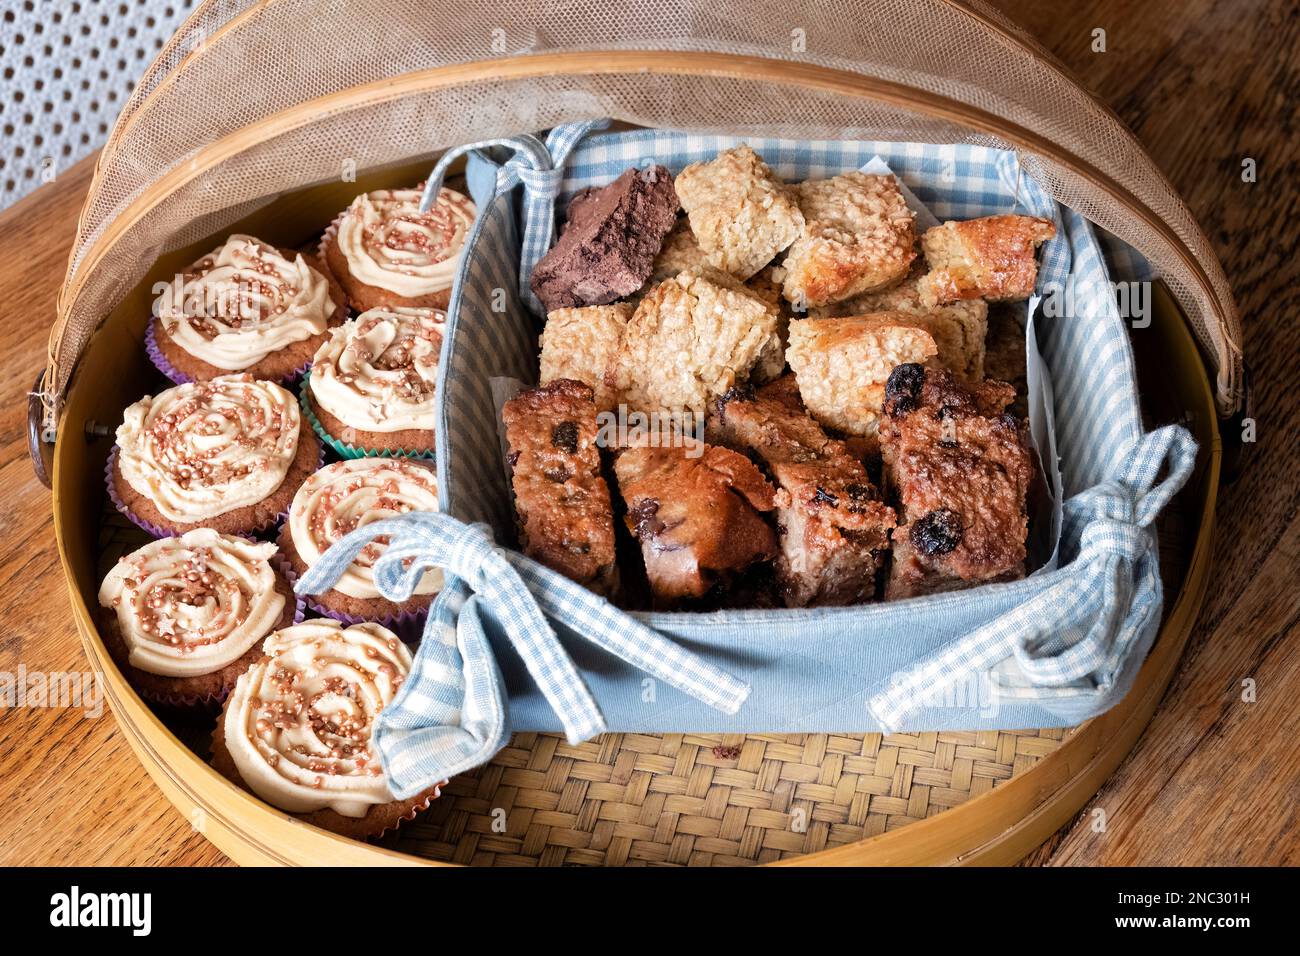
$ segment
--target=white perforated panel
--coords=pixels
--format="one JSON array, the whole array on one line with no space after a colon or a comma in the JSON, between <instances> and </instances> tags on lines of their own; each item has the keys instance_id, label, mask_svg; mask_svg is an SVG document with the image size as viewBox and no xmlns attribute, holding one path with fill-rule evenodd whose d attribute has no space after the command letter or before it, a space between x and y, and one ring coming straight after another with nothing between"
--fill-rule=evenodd
<instances>
[{"instance_id":1,"label":"white perforated panel","mask_svg":"<svg viewBox=\"0 0 1300 956\"><path fill-rule=\"evenodd\" d=\"M100 146L138 78L196 3L191 0L0 0L0 130L4 147L0 147L0 207L8 206Z\"/></svg>"}]
</instances>

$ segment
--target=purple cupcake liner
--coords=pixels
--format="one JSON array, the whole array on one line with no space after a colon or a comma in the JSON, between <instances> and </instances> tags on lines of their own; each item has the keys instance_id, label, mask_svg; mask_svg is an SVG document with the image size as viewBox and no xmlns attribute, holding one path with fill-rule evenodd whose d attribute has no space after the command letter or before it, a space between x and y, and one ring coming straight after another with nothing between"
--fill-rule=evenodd
<instances>
[{"instance_id":1,"label":"purple cupcake liner","mask_svg":"<svg viewBox=\"0 0 1300 956\"><path fill-rule=\"evenodd\" d=\"M116 510L139 528L154 538L174 537L183 534L183 530L153 524L134 514L122 500L116 491L114 477L115 466L119 453L119 446L114 444L107 459L104 470L106 491ZM257 539L263 535L274 536L287 518L287 511L277 513L271 521L262 527L235 533L250 539ZM325 446L323 442L318 442L317 470L323 467L325 462Z\"/></svg>"},{"instance_id":2,"label":"purple cupcake liner","mask_svg":"<svg viewBox=\"0 0 1300 956\"><path fill-rule=\"evenodd\" d=\"M360 616L334 610L321 604L308 595L299 595L299 603L305 603L306 608L321 616L336 620L347 626L368 622L378 623L392 631L406 644L418 644L422 638L425 624L429 613L429 608L406 610L395 616ZM295 591L299 575L284 557L282 548L280 553L283 563L283 569ZM429 595L431 604L436 594Z\"/></svg>"},{"instance_id":3,"label":"purple cupcake liner","mask_svg":"<svg viewBox=\"0 0 1300 956\"><path fill-rule=\"evenodd\" d=\"M194 379L176 369L163 355L157 342L156 327L156 321L151 318L147 324L145 335L145 350L152 363L169 380L178 385L192 383Z\"/></svg>"},{"instance_id":4,"label":"purple cupcake liner","mask_svg":"<svg viewBox=\"0 0 1300 956\"><path fill-rule=\"evenodd\" d=\"M123 671L123 675L136 693L149 703L184 711L214 711L221 708L229 694L231 688L222 688L211 695L187 695L175 693L160 693L137 686L131 679L129 674ZM277 550L270 560L273 570L284 578L292 590L297 578L285 557ZM294 605L293 624L302 623L306 615L306 606L302 597L294 593ZM239 536L254 540L245 534Z\"/></svg>"},{"instance_id":5,"label":"purple cupcake liner","mask_svg":"<svg viewBox=\"0 0 1300 956\"><path fill-rule=\"evenodd\" d=\"M177 385L190 384L196 379L178 370L170 363L162 353L157 340L155 319L151 319L147 325L145 336L145 350L152 363L164 376ZM311 368L311 362L310 361L276 382L291 390L295 389L305 373ZM240 370L232 370L223 374L241 374ZM347 307L343 306L343 310L346 318Z\"/></svg>"},{"instance_id":6,"label":"purple cupcake liner","mask_svg":"<svg viewBox=\"0 0 1300 956\"><path fill-rule=\"evenodd\" d=\"M184 533L180 530L161 526L151 523L135 515L121 499L115 488L114 472L119 453L119 446L115 444L109 454L104 471L106 492L117 511L139 528L154 538L174 537Z\"/></svg>"}]
</instances>

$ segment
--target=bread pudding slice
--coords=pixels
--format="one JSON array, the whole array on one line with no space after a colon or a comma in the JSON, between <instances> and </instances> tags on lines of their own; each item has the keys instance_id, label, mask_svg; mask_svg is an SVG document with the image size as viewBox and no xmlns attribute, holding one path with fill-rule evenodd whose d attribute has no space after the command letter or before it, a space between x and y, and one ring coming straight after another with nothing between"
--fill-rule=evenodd
<instances>
[{"instance_id":1,"label":"bread pudding slice","mask_svg":"<svg viewBox=\"0 0 1300 956\"><path fill-rule=\"evenodd\" d=\"M627 507L626 524L640 544L647 575L657 605L670 607L685 599L699 599L756 563L771 559L776 553L776 535L759 513L773 510L776 492L748 458L724 448L703 445L702 454L683 447L654 447L633 446L619 453L614 466L619 488Z\"/></svg>"},{"instance_id":2,"label":"bread pudding slice","mask_svg":"<svg viewBox=\"0 0 1300 956\"><path fill-rule=\"evenodd\" d=\"M776 513L781 548L775 567L783 601L787 606L848 605L871 600L875 597L877 570L889 545L889 532L895 523L894 510L881 501L862 463L850 453L844 442L830 438L802 407L790 375L760 389L733 389L718 401L709 422L709 437L735 449L743 449L762 461L781 491Z\"/></svg>"},{"instance_id":3,"label":"bread pudding slice","mask_svg":"<svg viewBox=\"0 0 1300 956\"><path fill-rule=\"evenodd\" d=\"M974 584L1017 578L1023 574L1028 526L1026 499L1034 473L1025 422L1004 411L1015 395L1007 383L988 380L973 386L962 385L948 372L910 363L898 366L889 377L879 435L886 480L896 496L904 521L893 534L893 558L885 596L891 599L954 589Z\"/></svg>"},{"instance_id":4,"label":"bread pudding slice","mask_svg":"<svg viewBox=\"0 0 1300 956\"><path fill-rule=\"evenodd\" d=\"M589 385L572 379L559 379L537 388L526 390L505 404L503 410L521 548L527 555L598 593L610 595L617 585L613 515L609 489L601 474L593 390Z\"/></svg>"}]
</instances>

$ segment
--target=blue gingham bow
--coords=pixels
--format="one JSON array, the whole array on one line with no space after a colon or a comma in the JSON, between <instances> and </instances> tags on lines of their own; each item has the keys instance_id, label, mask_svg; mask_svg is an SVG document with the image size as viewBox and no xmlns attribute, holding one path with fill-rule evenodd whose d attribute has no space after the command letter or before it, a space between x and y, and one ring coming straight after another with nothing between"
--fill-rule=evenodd
<instances>
[{"instance_id":1,"label":"blue gingham bow","mask_svg":"<svg viewBox=\"0 0 1300 956\"><path fill-rule=\"evenodd\" d=\"M395 602L410 598L427 569L442 568L452 577L430 613L412 677L380 719L376 737L391 779L407 795L489 758L505 743L502 694L492 685L496 673L476 614L465 613L471 600L499 623L563 726L570 742L578 743L605 731L604 716L546 618L561 620L587 640L667 684L729 715L737 712L749 693L749 686L691 654L591 592L530 558L496 546L486 525L469 524L442 513L414 512L368 524L339 539L296 583L298 594L317 594L329 589L375 537L386 536L389 542L372 568L379 593ZM402 742L388 746L384 735L392 730L399 739L404 732L418 731L423 739L399 758ZM470 630L457 634L457 623Z\"/></svg>"},{"instance_id":2,"label":"blue gingham bow","mask_svg":"<svg viewBox=\"0 0 1300 956\"><path fill-rule=\"evenodd\" d=\"M1024 676L1034 688L1064 688L1077 681L1090 680L1100 687L1110 684L1151 607L1135 608L1132 602L1138 577L1159 575L1150 556L1155 541L1149 525L1188 478L1195 464L1196 443L1185 428L1169 425L1141 436L1130 450L1116 476L1069 499L1065 505L1066 539L1071 527L1079 530L1079 549L1070 567L1054 573L1058 580L1006 614L988 622L907 671L896 674L888 689L870 698L869 708L887 730L897 729L910 711L934 701L956 682L987 672L1012 655ZM993 677L995 692L1015 694L1015 689L1003 686ZM1158 579L1146 582L1158 594ZM1155 479L1167 468L1166 476L1157 484Z\"/></svg>"},{"instance_id":3,"label":"blue gingham bow","mask_svg":"<svg viewBox=\"0 0 1300 956\"><path fill-rule=\"evenodd\" d=\"M436 163L427 180L420 204L420 210L426 212L431 208L450 164L458 157L468 152L496 146L512 149L515 154L499 171L496 186L498 194L522 183L525 191L524 225L518 286L521 299L538 315L544 314L544 307L531 290L530 282L533 268L550 247L553 239L555 222L554 204L563 180L565 162L570 152L589 132L609 126L608 118L562 125L550 130L545 143L530 134L486 140L449 149Z\"/></svg>"}]
</instances>

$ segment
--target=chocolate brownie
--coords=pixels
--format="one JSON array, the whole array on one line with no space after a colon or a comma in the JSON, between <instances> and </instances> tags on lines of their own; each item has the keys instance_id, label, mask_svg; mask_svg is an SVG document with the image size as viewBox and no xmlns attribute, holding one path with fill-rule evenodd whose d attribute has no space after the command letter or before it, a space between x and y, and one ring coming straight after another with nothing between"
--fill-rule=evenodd
<instances>
[{"instance_id":1,"label":"chocolate brownie","mask_svg":"<svg viewBox=\"0 0 1300 956\"><path fill-rule=\"evenodd\" d=\"M636 292L650 275L655 257L676 220L679 205L671 174L664 166L654 166L647 169L630 168L605 188L580 193L569 206L567 223L553 248L536 264L530 286L549 312L559 309L609 303Z\"/></svg>"},{"instance_id":2,"label":"chocolate brownie","mask_svg":"<svg viewBox=\"0 0 1300 956\"><path fill-rule=\"evenodd\" d=\"M712 446L690 448L635 446L622 451L614 464L619 488L627 506L626 524L639 541L655 602L670 607L679 600L700 598L757 562L769 560L776 554L776 535L759 513L773 510L776 493L751 461L736 452Z\"/></svg>"}]
</instances>

